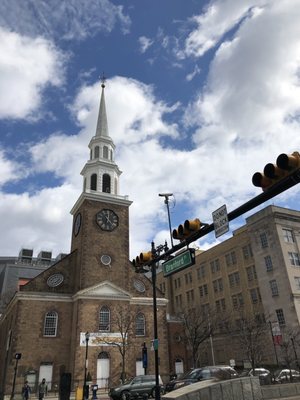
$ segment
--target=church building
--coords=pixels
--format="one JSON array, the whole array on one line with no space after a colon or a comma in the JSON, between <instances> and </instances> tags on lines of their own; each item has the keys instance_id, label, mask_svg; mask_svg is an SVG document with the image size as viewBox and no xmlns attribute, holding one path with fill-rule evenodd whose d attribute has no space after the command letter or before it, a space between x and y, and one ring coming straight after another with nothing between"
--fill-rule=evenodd
<instances>
[{"instance_id":1,"label":"church building","mask_svg":"<svg viewBox=\"0 0 300 400\"><path fill-rule=\"evenodd\" d=\"M33 388L45 377L50 391L56 391L62 375L67 373L71 378L72 391L83 385L86 371L92 382L102 389L118 384L123 373L128 377L146 373L155 374L154 351L151 351L154 319L153 312L152 283L144 274L136 274L129 260L129 208L132 202L119 193L119 183L121 172L115 161L115 144L109 135L106 111L104 90L105 86L103 81L96 131L89 144L90 156L81 172L83 179L83 191L72 208L73 224L70 253L20 288L8 305L0 321L0 398L11 393L13 389L15 367L18 362L15 380L15 393L20 393L21 387L26 379ZM157 313L159 348L159 367L162 378L169 376L169 364L166 313L167 300L158 288L157 293ZM147 347L148 361L146 367L142 359L142 348ZM21 354L21 358L17 361L16 354Z\"/></svg>"}]
</instances>

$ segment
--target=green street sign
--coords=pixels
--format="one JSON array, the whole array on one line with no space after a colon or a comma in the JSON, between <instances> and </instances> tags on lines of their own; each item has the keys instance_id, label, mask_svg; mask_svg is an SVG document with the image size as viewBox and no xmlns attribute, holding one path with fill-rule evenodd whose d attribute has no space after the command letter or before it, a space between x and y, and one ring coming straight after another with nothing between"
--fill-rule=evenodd
<instances>
[{"instance_id":1,"label":"green street sign","mask_svg":"<svg viewBox=\"0 0 300 400\"><path fill-rule=\"evenodd\" d=\"M177 272L194 264L195 264L195 249L189 249L184 252L178 255L162 264L163 269L163 273L165 277Z\"/></svg>"}]
</instances>

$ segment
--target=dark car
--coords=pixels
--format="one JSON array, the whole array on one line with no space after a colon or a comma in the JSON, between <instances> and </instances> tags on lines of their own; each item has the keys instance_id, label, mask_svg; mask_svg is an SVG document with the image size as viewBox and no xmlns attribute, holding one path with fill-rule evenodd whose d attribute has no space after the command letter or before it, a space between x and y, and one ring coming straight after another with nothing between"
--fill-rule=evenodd
<instances>
[{"instance_id":1,"label":"dark car","mask_svg":"<svg viewBox=\"0 0 300 400\"><path fill-rule=\"evenodd\" d=\"M292 369L284 369L282 370L276 371L274 375L275 377L275 382L278 383L287 383L291 381L294 382L299 382L300 380L300 375L299 371Z\"/></svg>"},{"instance_id":2,"label":"dark car","mask_svg":"<svg viewBox=\"0 0 300 400\"><path fill-rule=\"evenodd\" d=\"M146 395L155 398L155 392L156 380L155 375L140 375L123 384L109 390L109 396L114 400L125 400L143 397ZM164 393L163 382L159 376L160 389L161 393Z\"/></svg>"},{"instance_id":3,"label":"dark car","mask_svg":"<svg viewBox=\"0 0 300 400\"><path fill-rule=\"evenodd\" d=\"M238 375L235 370L229 366L209 366L205 367L194 369L186 374L181 379L177 379L169 381L165 386L166 393L177 389L191 384L200 381L214 378L220 380L225 380L234 378L239 376Z\"/></svg>"}]
</instances>

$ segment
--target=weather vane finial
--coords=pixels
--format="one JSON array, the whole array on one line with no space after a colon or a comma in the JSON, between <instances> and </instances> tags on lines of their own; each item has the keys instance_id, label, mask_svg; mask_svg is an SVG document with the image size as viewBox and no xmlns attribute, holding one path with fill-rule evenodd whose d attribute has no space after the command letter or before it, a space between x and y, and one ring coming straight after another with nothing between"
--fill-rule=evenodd
<instances>
[{"instance_id":1,"label":"weather vane finial","mask_svg":"<svg viewBox=\"0 0 300 400\"><path fill-rule=\"evenodd\" d=\"M105 86L106 76L105 78L104 71L101 78L102 85L101 83L101 87L104 88Z\"/></svg>"}]
</instances>

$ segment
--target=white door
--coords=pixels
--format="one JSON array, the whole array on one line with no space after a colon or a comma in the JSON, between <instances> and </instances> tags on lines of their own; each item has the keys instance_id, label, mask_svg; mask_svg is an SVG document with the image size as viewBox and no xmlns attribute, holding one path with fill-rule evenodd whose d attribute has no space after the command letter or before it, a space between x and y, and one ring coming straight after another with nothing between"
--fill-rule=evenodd
<instances>
[{"instance_id":1,"label":"white door","mask_svg":"<svg viewBox=\"0 0 300 400\"><path fill-rule=\"evenodd\" d=\"M179 359L176 359L175 364L175 373L178 375L183 374L183 361Z\"/></svg>"},{"instance_id":2,"label":"white door","mask_svg":"<svg viewBox=\"0 0 300 400\"><path fill-rule=\"evenodd\" d=\"M108 357L107 353L100 353L97 362L97 382L98 388L107 388L108 386L109 375L110 367L110 360Z\"/></svg>"},{"instance_id":3,"label":"white door","mask_svg":"<svg viewBox=\"0 0 300 400\"><path fill-rule=\"evenodd\" d=\"M143 367L143 363L142 360L137 360L136 363L136 376L140 375L144 375L145 373L145 371Z\"/></svg>"},{"instance_id":4,"label":"white door","mask_svg":"<svg viewBox=\"0 0 300 400\"><path fill-rule=\"evenodd\" d=\"M52 383L52 379L53 365L41 365L39 371L39 383L41 383L42 379L45 379L48 387L48 390L51 390Z\"/></svg>"}]
</instances>

